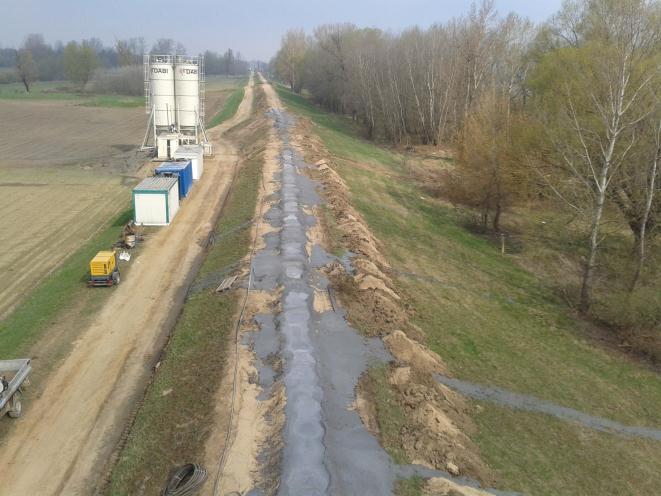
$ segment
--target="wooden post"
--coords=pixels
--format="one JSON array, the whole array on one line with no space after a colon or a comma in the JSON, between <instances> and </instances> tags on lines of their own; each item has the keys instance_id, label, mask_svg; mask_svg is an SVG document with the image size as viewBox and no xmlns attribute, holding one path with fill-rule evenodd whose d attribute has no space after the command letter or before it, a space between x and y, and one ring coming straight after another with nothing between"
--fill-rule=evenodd
<instances>
[{"instance_id":1,"label":"wooden post","mask_svg":"<svg viewBox=\"0 0 661 496\"><path fill-rule=\"evenodd\" d=\"M505 253L505 234L503 233L500 234L501 242L501 254L504 255Z\"/></svg>"}]
</instances>

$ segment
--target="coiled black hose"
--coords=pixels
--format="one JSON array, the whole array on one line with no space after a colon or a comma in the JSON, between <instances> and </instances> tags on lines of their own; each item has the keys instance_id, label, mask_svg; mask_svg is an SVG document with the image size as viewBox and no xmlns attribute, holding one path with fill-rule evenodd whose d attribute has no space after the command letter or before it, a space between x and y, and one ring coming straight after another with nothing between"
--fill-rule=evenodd
<instances>
[{"instance_id":1,"label":"coiled black hose","mask_svg":"<svg viewBox=\"0 0 661 496\"><path fill-rule=\"evenodd\" d=\"M207 472L205 468L196 464L187 464L175 470L171 475L163 492L163 496L191 496L197 493L207 478Z\"/></svg>"}]
</instances>

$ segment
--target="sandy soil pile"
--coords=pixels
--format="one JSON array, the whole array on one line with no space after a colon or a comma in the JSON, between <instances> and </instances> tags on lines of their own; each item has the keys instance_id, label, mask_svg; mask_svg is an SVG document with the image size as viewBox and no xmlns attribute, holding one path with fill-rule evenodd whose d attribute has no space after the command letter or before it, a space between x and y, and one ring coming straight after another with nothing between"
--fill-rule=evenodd
<instances>
[{"instance_id":1,"label":"sandy soil pile","mask_svg":"<svg viewBox=\"0 0 661 496\"><path fill-rule=\"evenodd\" d=\"M489 484L493 479L488 467L481 461L477 447L468 436L476 431L469 414L472 407L459 395L439 384L433 377L434 373L447 373L445 366L436 355L424 346L424 333L409 321L414 311L406 304L406 295L399 294L389 274L390 267L384 256L381 243L373 236L364 220L351 203L351 195L345 182L333 168L331 158L322 143L313 133L312 123L302 118L297 125L297 140L307 161L317 167L311 174L323 184L323 195L335 221L334 229L340 233L342 244L355 255L352 259L354 274L347 273L341 264L334 262L323 268L347 313L350 322L368 335L381 337L395 359L390 368L389 385L406 418L398 440L411 462L446 471L454 475L467 475ZM379 436L379 420L375 403L364 384L365 376L359 385L356 406L367 429ZM426 494L479 494L461 492L450 486L429 482ZM329 226L323 226L327 237L333 235Z\"/></svg>"}]
</instances>

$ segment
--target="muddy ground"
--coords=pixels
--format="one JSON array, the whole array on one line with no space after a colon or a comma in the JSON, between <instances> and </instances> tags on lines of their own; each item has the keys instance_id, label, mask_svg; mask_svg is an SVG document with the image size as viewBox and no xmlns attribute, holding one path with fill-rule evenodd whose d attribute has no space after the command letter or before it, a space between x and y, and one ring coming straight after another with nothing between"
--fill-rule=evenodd
<instances>
[{"instance_id":1,"label":"muddy ground","mask_svg":"<svg viewBox=\"0 0 661 496\"><path fill-rule=\"evenodd\" d=\"M272 87L264 85L271 109L268 113L274 124L267 150L260 212L254 232L258 248L252 263L252 281L239 346L238 402L227 461L221 468L218 495L238 491L242 494L355 494L376 495L393 494L396 479L416 475L447 478L448 492L431 488L432 494L468 494L476 480L453 479L451 474L472 476L483 482L491 478L464 429L471 429L461 397L431 381L431 373L444 371L444 365L417 340L421 332L409 324L406 307L392 288L380 246L355 210L341 180L323 160L313 163L308 137L297 131L296 119L283 109ZM400 439L412 464L397 464L379 443L378 418L364 378L373 364L390 364L392 394L408 408L409 422ZM352 255L339 259L329 253L328 232L321 212L325 200ZM356 318L372 323L362 334L350 325Z\"/></svg>"},{"instance_id":2,"label":"muddy ground","mask_svg":"<svg viewBox=\"0 0 661 496\"><path fill-rule=\"evenodd\" d=\"M143 107L123 108L85 107L74 101L28 101L0 100L0 115L11 132L0 135L0 167L17 166L47 166L73 164L81 166L97 166L126 169L132 167L131 157L142 142L147 120Z\"/></svg>"}]
</instances>

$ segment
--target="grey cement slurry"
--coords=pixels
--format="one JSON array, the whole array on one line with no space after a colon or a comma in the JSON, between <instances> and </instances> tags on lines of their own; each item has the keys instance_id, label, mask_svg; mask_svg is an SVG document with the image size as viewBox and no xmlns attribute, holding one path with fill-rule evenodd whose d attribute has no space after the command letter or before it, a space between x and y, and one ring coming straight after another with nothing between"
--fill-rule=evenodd
<instances>
[{"instance_id":1,"label":"grey cement slurry","mask_svg":"<svg viewBox=\"0 0 661 496\"><path fill-rule=\"evenodd\" d=\"M608 419L595 416L530 396L511 392L497 387L481 385L436 374L436 379L441 383L470 397L480 400L492 402L499 405L525 411L547 414L565 421L572 422L594 430L625 436L661 441L661 429L625 425Z\"/></svg>"},{"instance_id":2,"label":"grey cement slurry","mask_svg":"<svg viewBox=\"0 0 661 496\"><path fill-rule=\"evenodd\" d=\"M333 260L338 260L351 272L350 253L339 259L315 245L309 258L306 251L307 231L317 220L304 212L321 201L315 189L318 185L301 172L307 165L289 143L289 129L295 122L285 111L269 111L283 148L280 157L281 171L274 175L276 186L273 205L265 215L266 222L280 230L263 235L265 246L255 254L252 266L254 289L270 291L282 287L281 313L256 315L256 320L260 330L249 334L248 340L255 354L263 399L268 398L276 381L284 383L286 398L279 496L351 495L380 496L392 494L396 477L421 473L421 467L398 467L364 426L354 407L356 385L360 376L372 362L383 362L392 359L379 338L364 338L347 324L346 316L340 311L315 312L313 308L314 289L326 291L329 281L316 269ZM453 478L443 472L427 471L428 476ZM258 488L251 494L259 494Z\"/></svg>"}]
</instances>

